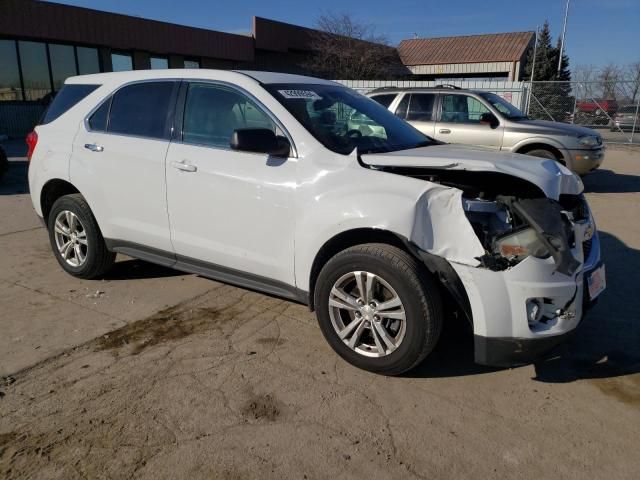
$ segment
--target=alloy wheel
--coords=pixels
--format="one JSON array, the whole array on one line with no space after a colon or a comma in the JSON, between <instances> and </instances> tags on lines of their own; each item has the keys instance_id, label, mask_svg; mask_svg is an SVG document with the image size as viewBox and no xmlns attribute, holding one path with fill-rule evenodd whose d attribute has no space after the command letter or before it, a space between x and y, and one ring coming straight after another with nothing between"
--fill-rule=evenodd
<instances>
[{"instance_id":1,"label":"alloy wheel","mask_svg":"<svg viewBox=\"0 0 640 480\"><path fill-rule=\"evenodd\" d=\"M62 210L56 217L54 225L54 233L56 246L59 254L66 263L75 268L80 267L86 262L88 245L86 231L82 223L76 214L68 210Z\"/></svg>"}]
</instances>

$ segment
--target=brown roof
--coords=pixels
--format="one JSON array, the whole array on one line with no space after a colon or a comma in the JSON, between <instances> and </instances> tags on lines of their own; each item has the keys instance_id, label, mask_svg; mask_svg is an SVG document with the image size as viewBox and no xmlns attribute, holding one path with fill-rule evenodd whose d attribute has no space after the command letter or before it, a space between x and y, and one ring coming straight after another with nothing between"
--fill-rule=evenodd
<instances>
[{"instance_id":1,"label":"brown roof","mask_svg":"<svg viewBox=\"0 0 640 480\"><path fill-rule=\"evenodd\" d=\"M521 60L527 49L534 41L534 32L514 32L493 34L403 40L398 47L401 59L405 65L427 65L513 61Z\"/></svg>"}]
</instances>

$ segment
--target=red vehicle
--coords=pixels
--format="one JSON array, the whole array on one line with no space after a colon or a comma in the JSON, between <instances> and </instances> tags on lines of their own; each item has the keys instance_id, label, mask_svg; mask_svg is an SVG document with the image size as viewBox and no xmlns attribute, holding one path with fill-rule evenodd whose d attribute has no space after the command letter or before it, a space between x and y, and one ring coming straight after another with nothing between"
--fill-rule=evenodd
<instances>
[{"instance_id":1,"label":"red vehicle","mask_svg":"<svg viewBox=\"0 0 640 480\"><path fill-rule=\"evenodd\" d=\"M617 111L618 107L616 100L594 99L585 99L583 100L578 100L576 103L576 111L579 112L589 113L597 115L605 115L605 112L610 115L612 115Z\"/></svg>"}]
</instances>

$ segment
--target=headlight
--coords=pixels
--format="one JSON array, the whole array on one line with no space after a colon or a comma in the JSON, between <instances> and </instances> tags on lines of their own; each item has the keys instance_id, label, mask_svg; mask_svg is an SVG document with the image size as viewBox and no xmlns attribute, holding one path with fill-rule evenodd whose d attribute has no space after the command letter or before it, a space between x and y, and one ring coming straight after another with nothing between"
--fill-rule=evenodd
<instances>
[{"instance_id":1,"label":"headlight","mask_svg":"<svg viewBox=\"0 0 640 480\"><path fill-rule=\"evenodd\" d=\"M578 143L582 146L591 147L593 147L601 145L601 138L597 136L583 136L578 139Z\"/></svg>"},{"instance_id":2,"label":"headlight","mask_svg":"<svg viewBox=\"0 0 640 480\"><path fill-rule=\"evenodd\" d=\"M545 258L550 255L548 250L539 239L534 229L529 227L499 238L494 241L494 252L506 258L519 260L531 255L538 258Z\"/></svg>"}]
</instances>

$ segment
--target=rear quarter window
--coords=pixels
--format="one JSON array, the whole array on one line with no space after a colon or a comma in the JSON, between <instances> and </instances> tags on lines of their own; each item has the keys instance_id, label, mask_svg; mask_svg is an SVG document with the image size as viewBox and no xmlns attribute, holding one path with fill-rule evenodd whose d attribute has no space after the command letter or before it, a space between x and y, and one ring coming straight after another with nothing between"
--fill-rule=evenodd
<instances>
[{"instance_id":1,"label":"rear quarter window","mask_svg":"<svg viewBox=\"0 0 640 480\"><path fill-rule=\"evenodd\" d=\"M69 85L65 85L55 96L53 100L47 109L40 123L43 124L51 123L66 112L91 93L97 89L100 85L79 84L71 84Z\"/></svg>"},{"instance_id":2,"label":"rear quarter window","mask_svg":"<svg viewBox=\"0 0 640 480\"><path fill-rule=\"evenodd\" d=\"M394 94L388 94L378 95L370 97L370 98L386 108L388 108L396 96L395 92Z\"/></svg>"}]
</instances>

